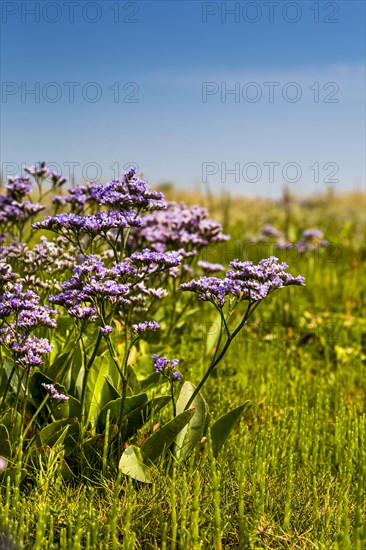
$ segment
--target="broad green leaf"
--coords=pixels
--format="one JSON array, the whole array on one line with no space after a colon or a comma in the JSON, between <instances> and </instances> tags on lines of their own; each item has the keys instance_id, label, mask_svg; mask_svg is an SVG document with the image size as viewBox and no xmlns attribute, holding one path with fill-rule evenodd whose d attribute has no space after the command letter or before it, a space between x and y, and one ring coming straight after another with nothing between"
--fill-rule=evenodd
<instances>
[{"instance_id":1,"label":"broad green leaf","mask_svg":"<svg viewBox=\"0 0 366 550\"><path fill-rule=\"evenodd\" d=\"M11 456L11 448L8 430L4 424L0 424L0 456L6 458L10 458Z\"/></svg>"},{"instance_id":2,"label":"broad green leaf","mask_svg":"<svg viewBox=\"0 0 366 550\"><path fill-rule=\"evenodd\" d=\"M69 481L75 478L75 476L74 474L65 460L66 459L62 459L62 463L61 465L60 472L62 476L65 481Z\"/></svg>"},{"instance_id":3,"label":"broad green leaf","mask_svg":"<svg viewBox=\"0 0 366 550\"><path fill-rule=\"evenodd\" d=\"M75 353L73 353L70 363L66 371L65 377L63 381L64 385L68 388L71 394L79 399L81 399L84 376L85 376L85 367L83 353L80 341L79 344L76 348Z\"/></svg>"},{"instance_id":4,"label":"broad green leaf","mask_svg":"<svg viewBox=\"0 0 366 550\"><path fill-rule=\"evenodd\" d=\"M173 442L177 436L184 428L191 419L195 413L194 410L190 409L179 414L155 432L145 441L141 447L141 449L149 460L152 462L156 461L160 455L164 453Z\"/></svg>"},{"instance_id":5,"label":"broad green leaf","mask_svg":"<svg viewBox=\"0 0 366 550\"><path fill-rule=\"evenodd\" d=\"M212 426L210 430L211 434L212 447L213 455L216 458L222 447L226 441L236 422L240 419L241 415L245 412L250 405L250 401L246 401L246 402L232 410L217 420Z\"/></svg>"},{"instance_id":6,"label":"broad green leaf","mask_svg":"<svg viewBox=\"0 0 366 550\"><path fill-rule=\"evenodd\" d=\"M70 396L64 386L55 382L43 373L38 371L31 376L29 386L29 390L31 399L31 403L35 409L40 405L46 394L46 390L42 387L42 383L53 384L56 390L60 393L68 396L70 398L67 401L59 403L48 400L48 405L41 410L39 414L44 418L48 418L48 407L50 407L53 415L56 420L70 418L80 418L81 412L81 405L79 401L72 396ZM40 419L38 415L38 422Z\"/></svg>"},{"instance_id":7,"label":"broad green leaf","mask_svg":"<svg viewBox=\"0 0 366 550\"><path fill-rule=\"evenodd\" d=\"M88 376L85 397L85 409L87 413L86 423L90 422L93 427L95 427L99 414L104 407L110 400L111 396L109 387L105 379L105 375L109 374L109 363L108 358L103 355L96 358L91 367Z\"/></svg>"},{"instance_id":8,"label":"broad green leaf","mask_svg":"<svg viewBox=\"0 0 366 550\"><path fill-rule=\"evenodd\" d=\"M110 375L109 374L105 374L104 377L108 385L110 393L110 397L109 401L117 399L121 397L121 395L115 387L112 379Z\"/></svg>"},{"instance_id":9,"label":"broad green leaf","mask_svg":"<svg viewBox=\"0 0 366 550\"><path fill-rule=\"evenodd\" d=\"M3 370L5 373L8 382L10 378L10 387L14 394L18 394L17 393L19 389L19 396L22 401L24 398L24 384L19 384L19 379L17 374L17 370L23 370L18 367L14 369L14 362L7 357L3 357L2 360L3 366ZM22 377L21 375L20 373L20 377Z\"/></svg>"},{"instance_id":10,"label":"broad green leaf","mask_svg":"<svg viewBox=\"0 0 366 550\"><path fill-rule=\"evenodd\" d=\"M69 362L74 351L75 350L70 350L70 352L60 355L52 364L47 370L46 374L51 379L55 381L63 382L63 376L64 372L70 364Z\"/></svg>"},{"instance_id":11,"label":"broad green leaf","mask_svg":"<svg viewBox=\"0 0 366 550\"><path fill-rule=\"evenodd\" d=\"M151 374L146 378L140 381L140 387L142 391L145 391L150 388L160 385L166 381L159 373L155 372Z\"/></svg>"},{"instance_id":12,"label":"broad green leaf","mask_svg":"<svg viewBox=\"0 0 366 550\"><path fill-rule=\"evenodd\" d=\"M152 483L151 475L151 471L149 467L144 463L146 460L141 449L133 445L131 445L124 451L119 462L119 470L130 477L141 482L146 483Z\"/></svg>"},{"instance_id":13,"label":"broad green leaf","mask_svg":"<svg viewBox=\"0 0 366 550\"><path fill-rule=\"evenodd\" d=\"M194 414L190 422L177 436L175 443L175 454L178 459L183 459L190 454L196 446L201 440L207 428L208 420L208 408L206 403L200 393L198 393L190 407L194 409ZM183 385L176 404L176 408L177 414L183 412L185 407L196 388L192 383L186 381Z\"/></svg>"},{"instance_id":14,"label":"broad green leaf","mask_svg":"<svg viewBox=\"0 0 366 550\"><path fill-rule=\"evenodd\" d=\"M67 396L70 398L68 400L59 404L54 407L52 411L55 418L56 419L78 418L79 420L81 417L81 405L80 401L75 398L71 396ZM60 391L57 384L55 386L58 391Z\"/></svg>"},{"instance_id":15,"label":"broad green leaf","mask_svg":"<svg viewBox=\"0 0 366 550\"><path fill-rule=\"evenodd\" d=\"M128 385L129 391L133 393L134 394L138 393L140 390L140 385L138 380L137 379L136 374L134 368L130 365L128 363L127 368L127 373Z\"/></svg>"},{"instance_id":16,"label":"broad green leaf","mask_svg":"<svg viewBox=\"0 0 366 550\"><path fill-rule=\"evenodd\" d=\"M80 425L78 421L70 419L64 419L56 421L42 429L38 437L38 441L42 446L47 445L51 447L56 444L62 434L65 427L69 425L69 428L64 443L65 453L70 454L74 449L80 437Z\"/></svg>"},{"instance_id":17,"label":"broad green leaf","mask_svg":"<svg viewBox=\"0 0 366 550\"><path fill-rule=\"evenodd\" d=\"M136 409L127 415L127 425L125 433L125 438L127 439L131 437L147 422L148 422L153 412L156 413L168 404L171 400L170 396L159 396L149 401L145 404L139 409Z\"/></svg>"},{"instance_id":18,"label":"broad green leaf","mask_svg":"<svg viewBox=\"0 0 366 550\"><path fill-rule=\"evenodd\" d=\"M221 328L221 317L219 312L212 323L205 323L206 330L204 336L206 339L206 355L212 354L218 342L219 337Z\"/></svg>"},{"instance_id":19,"label":"broad green leaf","mask_svg":"<svg viewBox=\"0 0 366 550\"><path fill-rule=\"evenodd\" d=\"M21 433L22 427L22 419L20 413L16 412L9 412L4 415L1 420L3 425L6 427L9 437L11 442L15 442L19 437Z\"/></svg>"},{"instance_id":20,"label":"broad green leaf","mask_svg":"<svg viewBox=\"0 0 366 550\"><path fill-rule=\"evenodd\" d=\"M104 407L98 416L97 425L98 432L100 433L105 430L105 425L107 414L108 409L110 409L110 423L118 423L120 420L122 418L134 410L139 409L146 403L148 399L146 393L142 393L125 399L124 409L121 414L122 401L122 397L108 402Z\"/></svg>"}]
</instances>

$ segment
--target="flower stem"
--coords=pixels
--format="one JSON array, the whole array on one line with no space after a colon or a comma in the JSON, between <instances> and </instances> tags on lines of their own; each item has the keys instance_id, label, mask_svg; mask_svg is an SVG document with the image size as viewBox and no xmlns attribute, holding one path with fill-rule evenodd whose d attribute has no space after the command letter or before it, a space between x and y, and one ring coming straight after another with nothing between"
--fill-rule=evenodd
<instances>
[{"instance_id":1,"label":"flower stem","mask_svg":"<svg viewBox=\"0 0 366 550\"><path fill-rule=\"evenodd\" d=\"M228 336L225 344L219 355L216 358L216 352L206 372L191 396L186 405L184 410L188 410L199 392L215 367L222 359L227 351L231 343L235 337L244 326L247 321L249 317L254 311L260 302L255 302L252 308L253 302L249 302L246 312L242 320L237 327L230 336Z\"/></svg>"}]
</instances>

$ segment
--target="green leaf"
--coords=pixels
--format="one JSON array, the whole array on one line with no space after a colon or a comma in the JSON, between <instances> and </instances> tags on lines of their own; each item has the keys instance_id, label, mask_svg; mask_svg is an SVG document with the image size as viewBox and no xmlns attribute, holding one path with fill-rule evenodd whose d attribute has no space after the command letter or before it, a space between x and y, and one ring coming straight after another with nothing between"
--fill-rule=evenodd
<instances>
[{"instance_id":1,"label":"green leaf","mask_svg":"<svg viewBox=\"0 0 366 550\"><path fill-rule=\"evenodd\" d=\"M85 408L88 412L86 420L86 423L90 422L93 427L95 427L99 414L106 404L110 401L111 393L108 385L105 379L105 375L109 374L110 365L108 359L104 354L95 359L89 371L85 395Z\"/></svg>"},{"instance_id":2,"label":"green leaf","mask_svg":"<svg viewBox=\"0 0 366 550\"><path fill-rule=\"evenodd\" d=\"M118 423L120 420L122 418L131 412L136 409L140 410L142 406L146 403L148 398L146 393L142 393L125 399L124 409L121 415L122 397L116 399L108 402L104 407L100 413L98 417L97 424L97 429L100 434L105 429L105 425L108 409L110 409L110 423Z\"/></svg>"},{"instance_id":3,"label":"green leaf","mask_svg":"<svg viewBox=\"0 0 366 550\"><path fill-rule=\"evenodd\" d=\"M50 378L41 372L37 371L31 377L29 384L30 399L35 411L43 400L47 392L42 386L42 383L49 384L53 384L56 390L61 394L68 395L66 388L62 385L55 382ZM81 406L80 401L69 395L69 399L67 401L60 403L52 403L48 400L48 405L43 408L40 412L37 420L40 421L40 414L44 418L48 418L48 410L47 406L51 408L55 420L69 418L80 418L81 412Z\"/></svg>"},{"instance_id":4,"label":"green leaf","mask_svg":"<svg viewBox=\"0 0 366 550\"><path fill-rule=\"evenodd\" d=\"M64 353L57 358L47 370L47 376L51 379L55 381L59 380L60 381L62 380L63 370L68 367L68 362L73 352L72 349L69 353Z\"/></svg>"},{"instance_id":5,"label":"green leaf","mask_svg":"<svg viewBox=\"0 0 366 550\"><path fill-rule=\"evenodd\" d=\"M66 459L62 459L62 463L61 465L60 472L62 476L65 481L69 481L75 478L75 476L74 474L65 460Z\"/></svg>"},{"instance_id":6,"label":"green leaf","mask_svg":"<svg viewBox=\"0 0 366 550\"><path fill-rule=\"evenodd\" d=\"M140 409L136 409L127 415L127 425L125 435L126 440L131 437L147 422L148 422L153 412L156 413L168 404L171 400L170 396L159 396L144 404Z\"/></svg>"},{"instance_id":7,"label":"green leaf","mask_svg":"<svg viewBox=\"0 0 366 550\"><path fill-rule=\"evenodd\" d=\"M6 428L11 442L15 442L19 437L21 433L22 427L22 419L21 415L17 411L13 412L8 411L2 418L2 423Z\"/></svg>"},{"instance_id":8,"label":"green leaf","mask_svg":"<svg viewBox=\"0 0 366 550\"><path fill-rule=\"evenodd\" d=\"M38 443L43 446L47 445L51 447L55 445L63 434L65 427L68 426L68 430L64 442L65 454L71 454L75 448L80 437L80 425L77 420L67 419L63 419L54 422L42 429L38 437Z\"/></svg>"},{"instance_id":9,"label":"green leaf","mask_svg":"<svg viewBox=\"0 0 366 550\"><path fill-rule=\"evenodd\" d=\"M4 424L0 424L0 456L6 458L10 458L11 456L11 448L8 430Z\"/></svg>"},{"instance_id":10,"label":"green leaf","mask_svg":"<svg viewBox=\"0 0 366 550\"><path fill-rule=\"evenodd\" d=\"M195 412L192 408L179 414L155 432L145 441L141 447L146 456L151 462L155 462L159 456L165 452L167 448L171 445L180 432L181 432L191 419L195 413Z\"/></svg>"},{"instance_id":11,"label":"green leaf","mask_svg":"<svg viewBox=\"0 0 366 550\"><path fill-rule=\"evenodd\" d=\"M71 396L67 396L70 398L68 400L59 404L52 408L53 416L54 414L55 419L59 419L76 418L81 419L81 405L80 401L75 398ZM55 388L59 391L62 389L57 387L59 386L56 383Z\"/></svg>"},{"instance_id":12,"label":"green leaf","mask_svg":"<svg viewBox=\"0 0 366 550\"><path fill-rule=\"evenodd\" d=\"M127 365L127 371L128 387L130 391L134 394L135 394L142 390L140 390L140 385L138 380L134 369L131 365Z\"/></svg>"},{"instance_id":13,"label":"green leaf","mask_svg":"<svg viewBox=\"0 0 366 550\"><path fill-rule=\"evenodd\" d=\"M24 384L19 384L19 380L17 372L23 370L19 366L15 368L14 373L13 371L14 367L14 363L11 359L7 357L3 357L2 360L3 366L3 370L8 382L10 378L10 387L14 394L16 395L19 389L19 396L22 401L25 395L24 392Z\"/></svg>"},{"instance_id":14,"label":"green leaf","mask_svg":"<svg viewBox=\"0 0 366 550\"><path fill-rule=\"evenodd\" d=\"M221 327L221 317L219 313L218 313L215 318L214 322L210 324L206 324L207 330L205 335L206 337L206 355L210 355L214 350L217 344L219 338Z\"/></svg>"},{"instance_id":15,"label":"green leaf","mask_svg":"<svg viewBox=\"0 0 366 550\"><path fill-rule=\"evenodd\" d=\"M149 467L145 464L146 458L140 448L133 445L131 445L123 453L119 462L119 470L130 477L141 482L150 484L152 482L151 475L151 471Z\"/></svg>"},{"instance_id":16,"label":"green leaf","mask_svg":"<svg viewBox=\"0 0 366 550\"><path fill-rule=\"evenodd\" d=\"M146 378L140 381L140 387L142 391L145 391L150 388L153 387L160 385L167 381L159 373L155 372L151 374Z\"/></svg>"},{"instance_id":17,"label":"green leaf","mask_svg":"<svg viewBox=\"0 0 366 550\"><path fill-rule=\"evenodd\" d=\"M237 407L220 418L213 424L210 430L211 436L213 455L216 458L222 447L226 441L229 435L235 424L240 418L250 405L250 401L246 401L246 402Z\"/></svg>"},{"instance_id":18,"label":"green leaf","mask_svg":"<svg viewBox=\"0 0 366 550\"><path fill-rule=\"evenodd\" d=\"M188 426L178 434L174 444L176 445L175 452L176 459L183 459L189 455L201 440L207 428L208 422L208 408L206 403L201 394L199 392L191 405L194 410L194 414ZM193 384L187 381L183 384L176 405L177 414L182 412L196 388Z\"/></svg>"},{"instance_id":19,"label":"green leaf","mask_svg":"<svg viewBox=\"0 0 366 550\"><path fill-rule=\"evenodd\" d=\"M109 374L105 374L104 377L108 385L110 393L110 399L109 401L117 399L121 397L121 395L115 387L112 379L110 375Z\"/></svg>"}]
</instances>

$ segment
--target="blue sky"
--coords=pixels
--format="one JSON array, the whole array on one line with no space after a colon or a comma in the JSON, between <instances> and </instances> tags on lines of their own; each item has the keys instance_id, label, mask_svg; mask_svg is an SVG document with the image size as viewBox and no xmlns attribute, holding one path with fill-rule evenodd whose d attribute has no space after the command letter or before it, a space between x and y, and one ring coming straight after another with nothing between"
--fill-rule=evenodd
<instances>
[{"instance_id":1,"label":"blue sky","mask_svg":"<svg viewBox=\"0 0 366 550\"><path fill-rule=\"evenodd\" d=\"M151 185L169 180L182 189L202 189L208 184L212 190L263 196L278 196L285 183L296 193L322 192L330 186L339 191L365 187L365 3L361 1L245 1L241 2L159 1L19 1L2 0L1 102L1 161L3 175L9 175L38 160L51 162L67 176L73 171L78 181L95 178L106 181L123 172L124 166L135 163Z\"/></svg>"}]
</instances>

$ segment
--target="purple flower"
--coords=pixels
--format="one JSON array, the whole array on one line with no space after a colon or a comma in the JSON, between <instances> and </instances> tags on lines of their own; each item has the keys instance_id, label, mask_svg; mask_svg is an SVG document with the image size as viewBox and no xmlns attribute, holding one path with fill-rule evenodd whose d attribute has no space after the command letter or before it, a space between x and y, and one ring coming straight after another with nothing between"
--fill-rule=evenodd
<instances>
[{"instance_id":1,"label":"purple flower","mask_svg":"<svg viewBox=\"0 0 366 550\"><path fill-rule=\"evenodd\" d=\"M52 203L58 206L62 206L71 205L71 212L78 214L82 214L86 204L95 202L97 201L93 198L93 194L97 186L98 185L89 181L85 186L78 185L68 190L69 195L61 196L51 196Z\"/></svg>"},{"instance_id":2,"label":"purple flower","mask_svg":"<svg viewBox=\"0 0 366 550\"><path fill-rule=\"evenodd\" d=\"M137 227L142 225L142 220L137 215L135 211L125 212L109 211L107 212L101 211L93 215L92 214L81 216L73 213L67 214L58 214L53 217L47 216L43 221L35 223L31 226L35 229L45 229L70 236L74 234L82 233L87 234L93 237L100 234L105 234L109 231L115 229L121 229L134 226Z\"/></svg>"},{"instance_id":3,"label":"purple flower","mask_svg":"<svg viewBox=\"0 0 366 550\"><path fill-rule=\"evenodd\" d=\"M161 327L160 326L156 321L145 321L137 324L133 324L132 327L133 330L138 333L153 331L157 330Z\"/></svg>"},{"instance_id":4,"label":"purple flower","mask_svg":"<svg viewBox=\"0 0 366 550\"><path fill-rule=\"evenodd\" d=\"M225 281L216 277L211 277L201 276L198 281L193 280L187 283L183 283L178 287L180 290L187 291L197 292L199 300L208 301L215 303L221 307L225 304L225 299L229 292L228 287Z\"/></svg>"},{"instance_id":5,"label":"purple flower","mask_svg":"<svg viewBox=\"0 0 366 550\"><path fill-rule=\"evenodd\" d=\"M46 338L40 338L27 336L20 339L19 335L16 337L12 331L7 327L0 330L0 343L1 343L7 346L13 351L16 356L16 362L27 368L38 366L43 363L41 356L51 351L53 347Z\"/></svg>"},{"instance_id":6,"label":"purple flower","mask_svg":"<svg viewBox=\"0 0 366 550\"><path fill-rule=\"evenodd\" d=\"M188 283L184 283L179 286L180 290L197 292L199 299L212 302L218 307L222 308L226 301L227 297L235 297L237 301L247 300L251 302L259 301L266 297L269 293L276 289L291 285L304 285L304 277L294 277L285 271L289 266L284 263L279 263L279 259L272 257L262 260L256 265L249 261L244 262L237 260L231 261L229 265L232 269L227 271L225 279L220 279L216 277L200 277L198 281L193 280Z\"/></svg>"},{"instance_id":7,"label":"purple flower","mask_svg":"<svg viewBox=\"0 0 366 550\"><path fill-rule=\"evenodd\" d=\"M165 208L165 203L163 194L148 188L146 182L136 177L136 168L131 168L124 176L122 180L115 179L106 185L100 184L93 190L92 197L101 205L105 205L115 210L122 211L130 210L131 208L135 208L139 210L149 210Z\"/></svg>"},{"instance_id":8,"label":"purple flower","mask_svg":"<svg viewBox=\"0 0 366 550\"><path fill-rule=\"evenodd\" d=\"M130 255L130 261L138 265L143 265L152 266L152 269L161 268L167 268L176 267L180 265L179 252L171 252L161 253L150 250L146 248L140 252L136 252Z\"/></svg>"},{"instance_id":9,"label":"purple flower","mask_svg":"<svg viewBox=\"0 0 366 550\"><path fill-rule=\"evenodd\" d=\"M223 242L229 239L229 236L222 233L222 226L214 220L208 218L207 210L198 206L188 206L184 203L168 202L166 210L161 210L145 214L143 217L144 227L140 231L134 233L135 238L141 239L150 247L158 252L165 252L170 249L175 248L182 249L185 251L194 249L198 250L211 243Z\"/></svg>"},{"instance_id":10,"label":"purple flower","mask_svg":"<svg viewBox=\"0 0 366 550\"><path fill-rule=\"evenodd\" d=\"M69 398L69 397L63 394L60 394L55 388L52 384L50 384L42 383L41 385L49 394L51 399L57 401L64 402L70 399Z\"/></svg>"},{"instance_id":11,"label":"purple flower","mask_svg":"<svg viewBox=\"0 0 366 550\"><path fill-rule=\"evenodd\" d=\"M60 313L47 306L43 306L39 305L40 297L32 291L23 291L22 285L17 283L13 287L11 291L5 291L0 297L0 319L4 319L14 315L14 320L10 323L8 318L9 326L16 330L21 329L28 333L32 330L39 326L46 326L52 328L56 328L56 321L50 317Z\"/></svg>"},{"instance_id":12,"label":"purple flower","mask_svg":"<svg viewBox=\"0 0 366 550\"><path fill-rule=\"evenodd\" d=\"M37 165L24 168L25 171L37 179L39 178L43 178L47 176L49 172L45 161L40 161L37 167Z\"/></svg>"},{"instance_id":13,"label":"purple flower","mask_svg":"<svg viewBox=\"0 0 366 550\"><path fill-rule=\"evenodd\" d=\"M100 332L103 334L107 334L107 335L112 333L113 331L112 327L110 325L106 325L100 328Z\"/></svg>"},{"instance_id":14,"label":"purple flower","mask_svg":"<svg viewBox=\"0 0 366 550\"><path fill-rule=\"evenodd\" d=\"M276 244L276 247L279 249L288 250L286 249L290 249L294 246L293 245L292 243L287 241L283 239L279 239Z\"/></svg>"},{"instance_id":15,"label":"purple flower","mask_svg":"<svg viewBox=\"0 0 366 550\"><path fill-rule=\"evenodd\" d=\"M303 237L307 239L322 239L323 237L323 232L317 229L307 229L302 232Z\"/></svg>"},{"instance_id":16,"label":"purple flower","mask_svg":"<svg viewBox=\"0 0 366 550\"><path fill-rule=\"evenodd\" d=\"M166 378L173 381L180 380L181 376L180 372L175 370L179 363L179 359L174 359L170 360L165 357L154 354L152 358L154 362L155 371L160 374L161 374Z\"/></svg>"},{"instance_id":17,"label":"purple flower","mask_svg":"<svg viewBox=\"0 0 366 550\"><path fill-rule=\"evenodd\" d=\"M283 234L281 232L272 225L268 224L265 224L260 231L264 236L269 237L279 237Z\"/></svg>"},{"instance_id":18,"label":"purple flower","mask_svg":"<svg viewBox=\"0 0 366 550\"><path fill-rule=\"evenodd\" d=\"M214 272L223 271L226 269L221 264L208 262L208 261L207 261L202 260L198 261L198 266L200 266L204 272Z\"/></svg>"}]
</instances>

